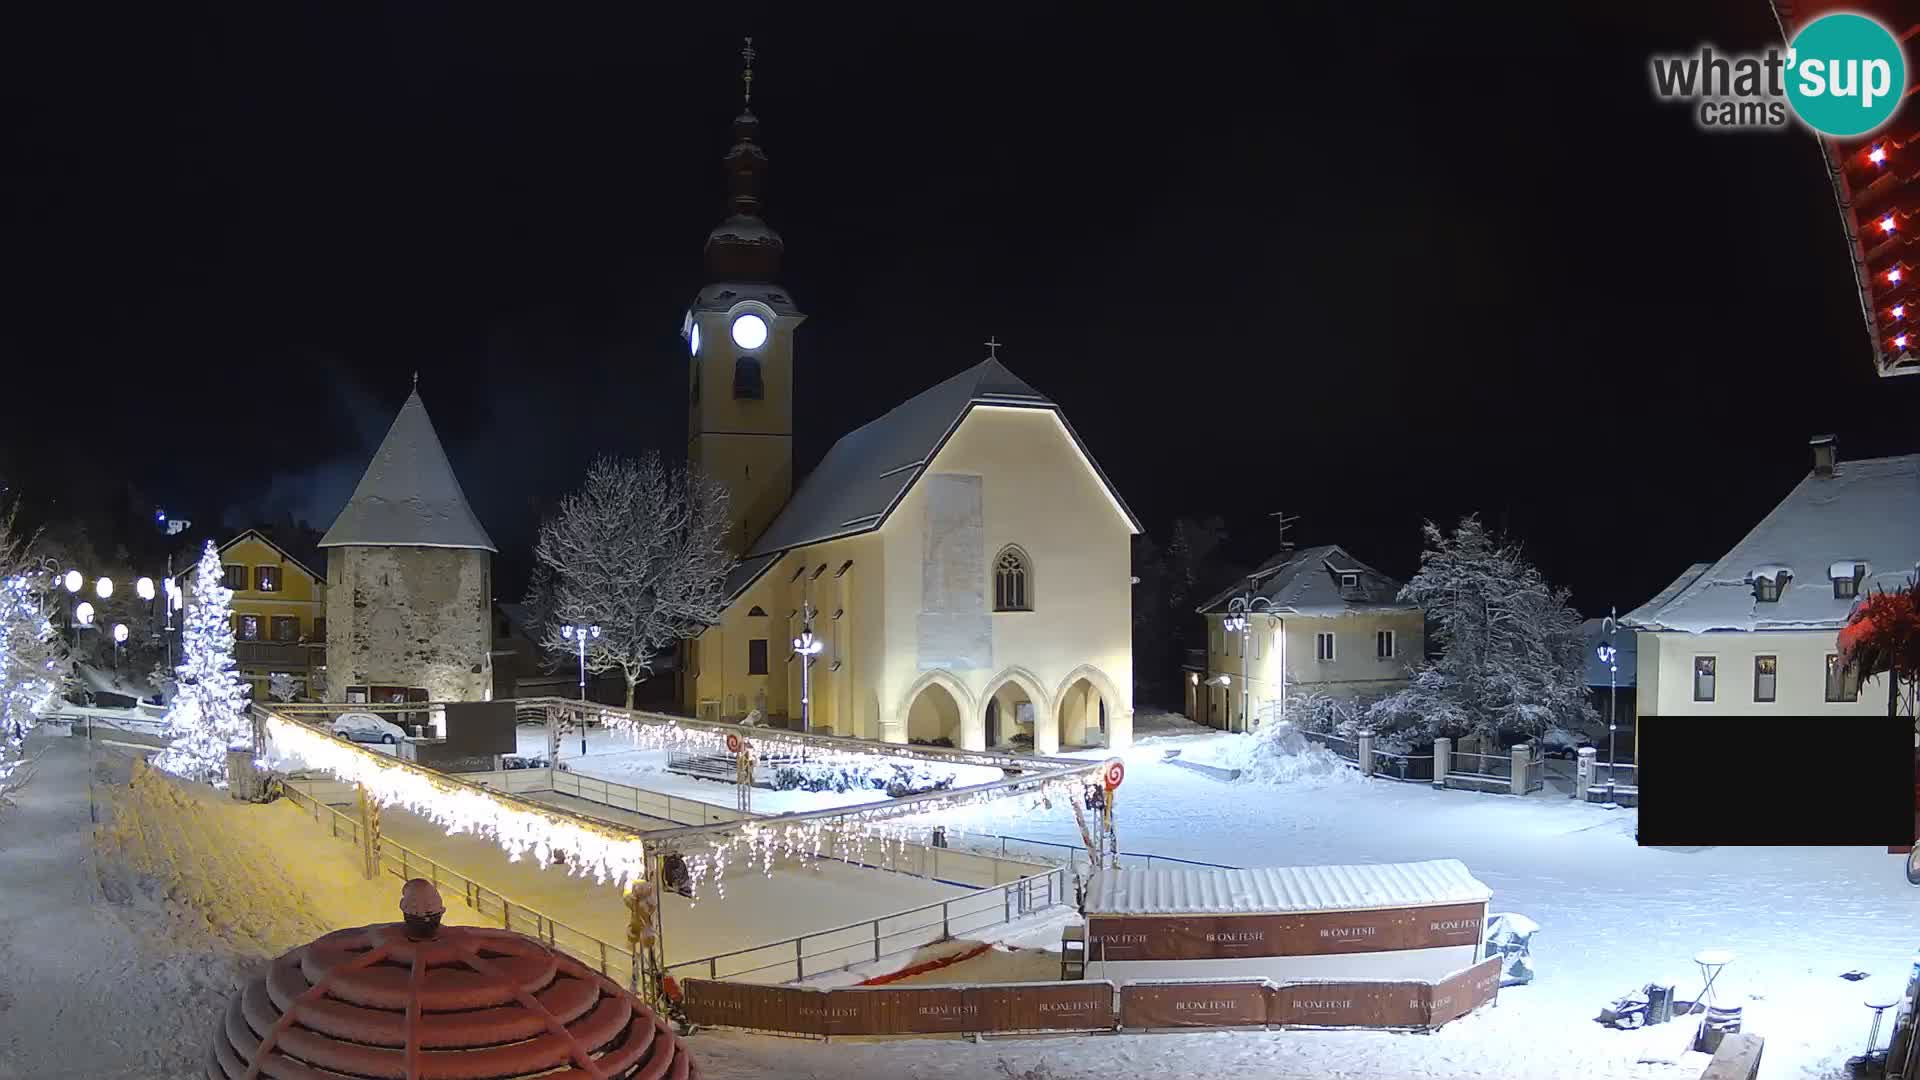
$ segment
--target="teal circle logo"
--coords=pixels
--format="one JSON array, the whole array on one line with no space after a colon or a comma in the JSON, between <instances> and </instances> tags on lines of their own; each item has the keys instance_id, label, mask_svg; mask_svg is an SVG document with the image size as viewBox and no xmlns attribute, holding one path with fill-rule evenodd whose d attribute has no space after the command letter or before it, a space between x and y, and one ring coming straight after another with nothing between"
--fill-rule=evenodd
<instances>
[{"instance_id":1,"label":"teal circle logo","mask_svg":"<svg viewBox=\"0 0 1920 1080\"><path fill-rule=\"evenodd\" d=\"M1897 108L1906 90L1906 64L1897 40L1884 26L1866 16L1835 12L1810 22L1790 43L1786 93L1791 106L1800 119L1821 134L1833 137L1849 137L1869 133L1885 123Z\"/></svg>"}]
</instances>

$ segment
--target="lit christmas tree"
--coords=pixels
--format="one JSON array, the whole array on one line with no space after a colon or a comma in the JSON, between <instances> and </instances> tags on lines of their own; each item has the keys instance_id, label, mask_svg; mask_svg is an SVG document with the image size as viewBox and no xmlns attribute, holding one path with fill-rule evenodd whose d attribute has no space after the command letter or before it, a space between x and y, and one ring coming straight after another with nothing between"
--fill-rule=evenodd
<instances>
[{"instance_id":1,"label":"lit christmas tree","mask_svg":"<svg viewBox=\"0 0 1920 1080\"><path fill-rule=\"evenodd\" d=\"M42 591L26 573L14 573L0 580L0 798L17 783L24 783L25 773L16 773L21 764L25 736L54 702L65 677L67 663L64 648L44 611Z\"/></svg>"},{"instance_id":2,"label":"lit christmas tree","mask_svg":"<svg viewBox=\"0 0 1920 1080\"><path fill-rule=\"evenodd\" d=\"M184 662L178 666L179 686L167 716L171 745L152 760L155 767L185 778L225 787L227 750L252 748L252 724L248 714L249 685L237 675L233 658L234 638L230 612L232 593L223 583L223 568L213 543L208 541L199 560L183 633Z\"/></svg>"}]
</instances>

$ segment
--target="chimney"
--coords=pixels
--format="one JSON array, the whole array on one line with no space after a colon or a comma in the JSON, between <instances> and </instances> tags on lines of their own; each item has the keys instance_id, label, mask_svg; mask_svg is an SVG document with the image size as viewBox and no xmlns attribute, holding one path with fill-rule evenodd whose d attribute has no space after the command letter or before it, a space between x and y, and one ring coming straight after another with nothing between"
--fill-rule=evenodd
<instances>
[{"instance_id":1,"label":"chimney","mask_svg":"<svg viewBox=\"0 0 1920 1080\"><path fill-rule=\"evenodd\" d=\"M1813 456L1813 471L1816 476L1831 477L1834 473L1837 460L1837 440L1833 434L1814 436L1809 442Z\"/></svg>"}]
</instances>

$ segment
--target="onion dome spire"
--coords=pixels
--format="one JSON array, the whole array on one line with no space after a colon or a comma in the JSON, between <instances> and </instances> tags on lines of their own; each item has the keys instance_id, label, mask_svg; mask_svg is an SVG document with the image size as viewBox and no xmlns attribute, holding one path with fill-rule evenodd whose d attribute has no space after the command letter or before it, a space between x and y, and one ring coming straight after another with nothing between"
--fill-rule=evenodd
<instances>
[{"instance_id":1,"label":"onion dome spire","mask_svg":"<svg viewBox=\"0 0 1920 1080\"><path fill-rule=\"evenodd\" d=\"M784 245L778 234L763 221L762 187L768 161L758 142L759 122L750 107L754 63L757 53L749 36L742 51L743 109L733 122L734 142L723 162L727 179L729 216L710 233L706 247L708 270L715 278L741 281L770 280L777 274Z\"/></svg>"}]
</instances>

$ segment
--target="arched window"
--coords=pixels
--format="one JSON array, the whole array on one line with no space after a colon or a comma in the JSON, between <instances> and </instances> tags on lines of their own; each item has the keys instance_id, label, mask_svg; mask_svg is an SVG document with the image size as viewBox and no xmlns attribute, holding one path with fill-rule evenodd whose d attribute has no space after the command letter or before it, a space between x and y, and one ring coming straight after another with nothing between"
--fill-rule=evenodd
<instances>
[{"instance_id":1,"label":"arched window","mask_svg":"<svg viewBox=\"0 0 1920 1080\"><path fill-rule=\"evenodd\" d=\"M995 561L994 578L994 611L1032 611L1032 572L1030 560L1020 548L1010 545L1000 552Z\"/></svg>"},{"instance_id":2,"label":"arched window","mask_svg":"<svg viewBox=\"0 0 1920 1080\"><path fill-rule=\"evenodd\" d=\"M763 389L760 360L753 356L742 356L736 359L734 379L734 398L739 399L759 400L763 398Z\"/></svg>"}]
</instances>

